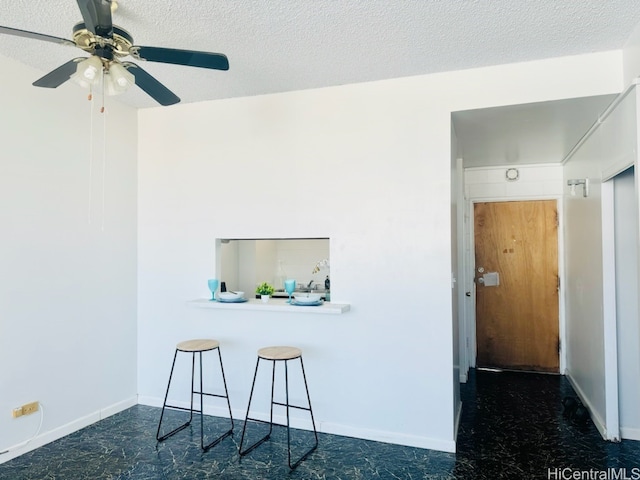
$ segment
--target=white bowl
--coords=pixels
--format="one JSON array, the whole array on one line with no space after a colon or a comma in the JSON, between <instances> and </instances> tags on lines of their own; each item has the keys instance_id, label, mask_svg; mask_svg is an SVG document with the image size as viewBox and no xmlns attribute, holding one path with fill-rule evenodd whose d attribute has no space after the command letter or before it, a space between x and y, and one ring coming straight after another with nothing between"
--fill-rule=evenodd
<instances>
[{"instance_id":1,"label":"white bowl","mask_svg":"<svg viewBox=\"0 0 640 480\"><path fill-rule=\"evenodd\" d=\"M239 291L235 291L234 293L228 291L226 292L222 292L218 293L218 298L222 300L235 300L242 299L244 296L244 292Z\"/></svg>"},{"instance_id":2,"label":"white bowl","mask_svg":"<svg viewBox=\"0 0 640 480\"><path fill-rule=\"evenodd\" d=\"M320 294L312 293L298 293L294 295L294 297L295 301L301 303L314 303L320 301L321 297L321 295Z\"/></svg>"}]
</instances>

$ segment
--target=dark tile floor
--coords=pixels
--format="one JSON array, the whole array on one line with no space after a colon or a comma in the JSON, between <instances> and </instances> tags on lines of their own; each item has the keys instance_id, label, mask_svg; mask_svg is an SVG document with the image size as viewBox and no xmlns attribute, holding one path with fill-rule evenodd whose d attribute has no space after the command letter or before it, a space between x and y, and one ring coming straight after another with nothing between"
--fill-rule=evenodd
<instances>
[{"instance_id":1,"label":"dark tile floor","mask_svg":"<svg viewBox=\"0 0 640 480\"><path fill-rule=\"evenodd\" d=\"M563 415L562 398L575 395L566 379L559 376L522 373L471 372L470 382L462 386L463 410L456 455L446 453L324 434L320 434L320 447L292 473L286 465L286 436L283 429L277 428L272 439L241 459L236 454L243 422L236 422L236 433L205 453L199 449L199 428L187 429L157 446L154 439L160 409L142 406L134 407L50 444L0 465L0 478L9 480L44 479L230 479L337 479L412 479L536 479L597 478L640 479L640 442L628 441L613 443L603 441L592 423L578 424ZM310 439L306 435L296 446L301 449ZM304 436L309 432L295 432Z\"/></svg>"}]
</instances>

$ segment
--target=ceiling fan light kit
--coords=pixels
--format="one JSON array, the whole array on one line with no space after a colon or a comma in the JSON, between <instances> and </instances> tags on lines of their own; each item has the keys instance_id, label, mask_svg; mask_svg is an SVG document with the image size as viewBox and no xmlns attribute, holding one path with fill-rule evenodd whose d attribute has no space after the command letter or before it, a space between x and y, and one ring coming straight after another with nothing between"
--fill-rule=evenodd
<instances>
[{"instance_id":1,"label":"ceiling fan light kit","mask_svg":"<svg viewBox=\"0 0 640 480\"><path fill-rule=\"evenodd\" d=\"M131 86L135 84L135 77L123 66L119 63L112 63L105 75L105 83L110 86L108 90L114 93L107 92L107 94L117 94L122 93L128 89Z\"/></svg>"},{"instance_id":2,"label":"ceiling fan light kit","mask_svg":"<svg viewBox=\"0 0 640 480\"><path fill-rule=\"evenodd\" d=\"M101 73L102 73L104 67L100 58L96 56L92 56L77 63L76 72L70 77L78 84L86 88L99 82Z\"/></svg>"},{"instance_id":3,"label":"ceiling fan light kit","mask_svg":"<svg viewBox=\"0 0 640 480\"><path fill-rule=\"evenodd\" d=\"M226 56L218 53L205 52L157 47L135 46L131 35L125 30L112 24L112 14L117 8L116 0L76 0L84 21L73 26L73 41L44 34L0 26L0 33L7 34L78 47L92 56L86 57L74 58L33 83L36 87L55 88L70 79L85 88L90 88L102 84L103 93L107 95L116 95L122 93L135 84L162 105L171 105L179 102L181 99L135 63L121 60L125 57L130 56L138 60L220 70L229 70L229 64Z\"/></svg>"}]
</instances>

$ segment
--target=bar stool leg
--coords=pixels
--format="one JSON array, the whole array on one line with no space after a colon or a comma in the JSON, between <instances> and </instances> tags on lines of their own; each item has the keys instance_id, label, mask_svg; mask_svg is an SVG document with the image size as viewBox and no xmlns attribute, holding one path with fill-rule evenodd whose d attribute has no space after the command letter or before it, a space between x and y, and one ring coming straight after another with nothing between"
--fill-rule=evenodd
<instances>
[{"instance_id":1,"label":"bar stool leg","mask_svg":"<svg viewBox=\"0 0 640 480\"><path fill-rule=\"evenodd\" d=\"M291 460L291 451L289 425L289 410L288 385L287 365L287 361L285 361L285 376L286 384L287 422L288 457L288 461L290 469L294 469L316 449L318 445L318 436L313 415L306 377L302 359L300 355L300 362L308 404L308 410L311 417L313 430L315 441L314 445L292 465ZM298 407L293 407L306 410L306 408Z\"/></svg>"},{"instance_id":2,"label":"bar stool leg","mask_svg":"<svg viewBox=\"0 0 640 480\"><path fill-rule=\"evenodd\" d=\"M286 360L284 361L285 373L285 401L286 409L287 431L287 437L288 457L288 461L289 467L293 469L291 465L291 453L290 430L290 407L289 396L288 373L288 361Z\"/></svg>"},{"instance_id":3,"label":"bar stool leg","mask_svg":"<svg viewBox=\"0 0 640 480\"><path fill-rule=\"evenodd\" d=\"M274 400L275 382L275 378L276 362L272 360L272 383L271 394L270 415L270 422L271 428L273 425L273 410Z\"/></svg>"},{"instance_id":4,"label":"bar stool leg","mask_svg":"<svg viewBox=\"0 0 640 480\"><path fill-rule=\"evenodd\" d=\"M199 354L199 365L200 387L199 395L200 397L200 424L201 448L205 451L204 440L204 426L203 428L204 420L204 407L203 400L204 396L203 391L203 382L202 359L202 352L198 352ZM191 397L193 402L193 395L194 391L192 386L192 393Z\"/></svg>"},{"instance_id":5,"label":"bar stool leg","mask_svg":"<svg viewBox=\"0 0 640 480\"><path fill-rule=\"evenodd\" d=\"M194 389L195 367L195 353L196 352L192 353L192 365L191 386L191 391L192 393L190 397L190 421L193 414L194 409L193 406L193 393ZM202 375L201 371L199 375Z\"/></svg>"},{"instance_id":6,"label":"bar stool leg","mask_svg":"<svg viewBox=\"0 0 640 480\"><path fill-rule=\"evenodd\" d=\"M170 375L166 391L157 432L156 438L158 442L162 441L189 426L192 420L193 412L193 403L191 403L190 416L188 421L182 425L181 425L170 432L160 437L160 433L162 422L167 404L167 401L171 383L175 365L178 352L176 348L174 355L172 366L170 371ZM192 391L193 389L193 363L192 365Z\"/></svg>"},{"instance_id":7,"label":"bar stool leg","mask_svg":"<svg viewBox=\"0 0 640 480\"><path fill-rule=\"evenodd\" d=\"M229 413L229 417L231 421L231 430L233 430L234 426L234 422L228 393L227 384L225 375L222 361L220 349L218 348L217 350L218 354L221 371L224 389Z\"/></svg>"},{"instance_id":8,"label":"bar stool leg","mask_svg":"<svg viewBox=\"0 0 640 480\"><path fill-rule=\"evenodd\" d=\"M225 395L220 395L203 392L203 382L202 359L202 352L200 352L200 392L192 392L200 394L200 404L201 420L200 424L201 438L201 447L203 451L207 451L225 438L233 433L234 424L228 393L227 387L221 356L220 349L217 348L220 363ZM204 395L218 397L226 398L229 411L231 427L207 445L204 445L204 425L203 427L204 420L203 399Z\"/></svg>"},{"instance_id":9,"label":"bar stool leg","mask_svg":"<svg viewBox=\"0 0 640 480\"><path fill-rule=\"evenodd\" d=\"M260 357L258 357L256 364L252 386L251 388L248 406L239 447L239 455L244 456L269 439L272 432L273 422L273 407L274 383L272 379L271 408L270 421L268 422L258 419L250 418L249 416L252 399L260 361ZM267 434L243 450L242 447L244 443L244 439L247 425L250 419L251 420L262 423L269 423L270 426ZM273 380L275 377L275 361L272 376Z\"/></svg>"},{"instance_id":10,"label":"bar stool leg","mask_svg":"<svg viewBox=\"0 0 640 480\"><path fill-rule=\"evenodd\" d=\"M203 389L203 372L202 351L192 352L192 365L190 407L186 408L171 405L167 405L168 396L177 357L179 350L176 349L170 373L169 381L167 386L156 437L157 441L160 442L166 439L189 426L193 419L193 411L200 413L200 442L202 450L207 451L225 438L233 433L234 424L223 366L219 347L215 347L218 353L223 382L224 388L224 395L209 393L205 393ZM225 398L229 411L231 427L225 432L208 444L204 445L204 395L208 396ZM160 433L163 419L166 408L178 410L189 411L189 420L161 437ZM199 352L199 377L200 375L199 391L195 390L195 354ZM200 395L200 410L194 410L194 394Z\"/></svg>"},{"instance_id":11,"label":"bar stool leg","mask_svg":"<svg viewBox=\"0 0 640 480\"><path fill-rule=\"evenodd\" d=\"M270 417L269 422L262 420L249 417L250 409L259 366L261 358L258 357L251 390L247 412L239 449L240 456L244 456L269 439L272 432L273 424L273 408L274 404L280 405L286 407L288 460L288 464L291 470L295 469L298 465L310 455L318 447L318 436L313 415L303 362L300 356L301 367L305 388L308 405L308 407L290 405L289 398L288 367L288 360L284 360L285 376L285 404L274 401L276 360L272 360L272 377L271 394ZM315 442L313 446L302 455L299 459L292 463L291 458L291 443L290 408L294 408L309 411L311 417ZM247 425L250 420L262 423L269 423L269 432L264 436L243 450L244 439Z\"/></svg>"}]
</instances>

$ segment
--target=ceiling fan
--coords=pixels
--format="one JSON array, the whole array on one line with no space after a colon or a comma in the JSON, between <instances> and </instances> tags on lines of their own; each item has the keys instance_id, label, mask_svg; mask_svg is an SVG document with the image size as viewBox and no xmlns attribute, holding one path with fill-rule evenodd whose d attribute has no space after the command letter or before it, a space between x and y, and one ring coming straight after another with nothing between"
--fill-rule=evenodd
<instances>
[{"instance_id":1,"label":"ceiling fan","mask_svg":"<svg viewBox=\"0 0 640 480\"><path fill-rule=\"evenodd\" d=\"M56 88L71 78L83 86L90 87L102 82L105 94L116 94L124 92L133 82L161 105L173 105L181 99L138 65L122 59L128 56L140 60L221 70L229 70L228 58L223 54L197 51L135 45L132 37L128 32L112 23L112 12L117 6L117 0L77 0L83 21L73 26L73 40L8 27L0 26L0 33L41 40L49 42L78 47L92 56L72 59L34 82L36 87Z\"/></svg>"}]
</instances>

